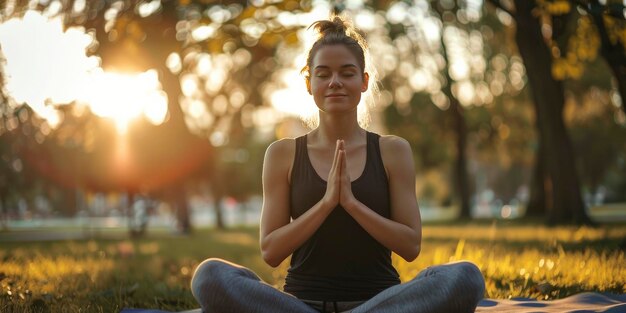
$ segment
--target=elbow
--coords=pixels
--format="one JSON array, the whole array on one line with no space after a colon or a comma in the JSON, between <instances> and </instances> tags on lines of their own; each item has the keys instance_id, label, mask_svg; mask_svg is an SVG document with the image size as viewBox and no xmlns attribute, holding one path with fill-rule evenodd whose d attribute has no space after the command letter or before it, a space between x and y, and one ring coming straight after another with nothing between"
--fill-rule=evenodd
<instances>
[{"instance_id":1,"label":"elbow","mask_svg":"<svg viewBox=\"0 0 626 313\"><path fill-rule=\"evenodd\" d=\"M263 250L262 253L262 257L265 263L274 268L281 264L282 262L282 260L281 260L267 250Z\"/></svg>"},{"instance_id":2,"label":"elbow","mask_svg":"<svg viewBox=\"0 0 626 313\"><path fill-rule=\"evenodd\" d=\"M421 227L417 233L409 240L409 243L405 252L401 257L407 261L407 262L411 262L415 260L419 255L421 251L421 238L422 240L421 231Z\"/></svg>"},{"instance_id":3,"label":"elbow","mask_svg":"<svg viewBox=\"0 0 626 313\"><path fill-rule=\"evenodd\" d=\"M408 262L411 262L415 260L419 255L421 251L421 246L419 245L414 245L416 246L412 246L411 249L410 249L400 256L402 257L402 258Z\"/></svg>"},{"instance_id":4,"label":"elbow","mask_svg":"<svg viewBox=\"0 0 626 313\"><path fill-rule=\"evenodd\" d=\"M284 259L280 259L277 255L276 252L271 249L269 243L266 239L261 242L261 251L262 259L263 259L265 263L274 268L281 264L283 260Z\"/></svg>"}]
</instances>

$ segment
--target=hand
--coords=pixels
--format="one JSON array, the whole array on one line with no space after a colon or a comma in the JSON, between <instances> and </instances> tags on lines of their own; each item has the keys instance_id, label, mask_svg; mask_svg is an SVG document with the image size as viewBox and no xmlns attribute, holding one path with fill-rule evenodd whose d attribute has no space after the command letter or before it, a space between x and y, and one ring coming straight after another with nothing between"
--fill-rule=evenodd
<instances>
[{"instance_id":1,"label":"hand","mask_svg":"<svg viewBox=\"0 0 626 313\"><path fill-rule=\"evenodd\" d=\"M340 204L344 209L348 209L357 201L352 192L351 187L351 178L347 169L347 162L346 153L343 141L341 141L340 159L341 161L340 170L341 176L340 201L339 199Z\"/></svg>"},{"instance_id":2,"label":"hand","mask_svg":"<svg viewBox=\"0 0 626 313\"><path fill-rule=\"evenodd\" d=\"M337 140L335 153L334 154L333 163L329 172L326 191L322 201L325 205L331 209L335 208L339 203L340 198L341 180L341 174L342 154L345 155L345 152L342 153L343 147L343 141Z\"/></svg>"}]
</instances>

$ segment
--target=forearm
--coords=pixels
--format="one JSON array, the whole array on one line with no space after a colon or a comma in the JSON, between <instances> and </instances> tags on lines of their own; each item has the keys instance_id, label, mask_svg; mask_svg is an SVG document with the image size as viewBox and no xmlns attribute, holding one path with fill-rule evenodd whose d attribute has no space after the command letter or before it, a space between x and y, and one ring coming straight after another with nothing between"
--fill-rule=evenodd
<instances>
[{"instance_id":1,"label":"forearm","mask_svg":"<svg viewBox=\"0 0 626 313\"><path fill-rule=\"evenodd\" d=\"M406 225L384 217L378 214L356 199L343 208L375 239L384 246L408 261L414 260L420 253L421 237L421 233Z\"/></svg>"},{"instance_id":2,"label":"forearm","mask_svg":"<svg viewBox=\"0 0 626 313\"><path fill-rule=\"evenodd\" d=\"M261 248L264 260L271 266L277 266L313 235L330 213L334 207L321 200L305 213L289 223L273 231L264 237L261 243Z\"/></svg>"}]
</instances>

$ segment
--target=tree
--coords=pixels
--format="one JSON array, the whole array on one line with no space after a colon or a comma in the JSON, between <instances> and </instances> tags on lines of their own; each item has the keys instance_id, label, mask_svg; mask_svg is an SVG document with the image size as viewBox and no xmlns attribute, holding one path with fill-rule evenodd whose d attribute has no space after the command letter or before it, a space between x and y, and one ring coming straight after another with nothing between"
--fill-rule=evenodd
<instances>
[{"instance_id":1,"label":"tree","mask_svg":"<svg viewBox=\"0 0 626 313\"><path fill-rule=\"evenodd\" d=\"M622 100L621 108L626 114L626 106L624 102L626 98L626 40L624 36L626 32L626 18L624 14L625 7L623 1L606 1L604 5L597 0L572 0L562 4L556 3L547 8L558 7L551 10L547 10L554 20L564 15L565 23L573 24L577 22L576 29L562 35L563 38L555 38L561 42L567 43L567 48L562 44L558 47L561 55L560 61L567 64L571 67L580 67L579 63L595 59L598 50L610 69L616 81L617 88ZM579 70L570 75L566 75L559 73L554 73L559 80L565 77L580 78ZM580 8L582 12L573 9ZM564 5L566 3L571 5Z\"/></svg>"},{"instance_id":2,"label":"tree","mask_svg":"<svg viewBox=\"0 0 626 313\"><path fill-rule=\"evenodd\" d=\"M21 162L16 156L15 151L16 146L15 142L20 139L19 131L16 131L18 119L13 112L2 114L1 127L2 131L0 134L0 228L4 229L8 228L7 219L8 221L10 198L19 191L20 182L19 173ZM2 105L6 105L6 101L2 100Z\"/></svg>"},{"instance_id":3,"label":"tree","mask_svg":"<svg viewBox=\"0 0 626 313\"><path fill-rule=\"evenodd\" d=\"M584 76L576 80L567 81L566 88L567 104L564 114L566 124L570 130L575 151L578 157L577 162L586 203L593 206L609 202L617 202L626 200L626 192L624 188L626 180L623 160L626 154L626 115L614 102L616 90L611 83L611 77L605 74L609 71L608 64L599 58L587 66Z\"/></svg>"},{"instance_id":4,"label":"tree","mask_svg":"<svg viewBox=\"0 0 626 313\"><path fill-rule=\"evenodd\" d=\"M442 65L431 67L432 71L426 73L431 80L438 81L439 87L428 87L429 91L437 100L437 106L449 115L454 138L456 155L453 168L454 193L460 207L460 217L470 217L470 190L466 155L467 131L463 114L464 108L458 98L458 82L450 76L452 57L449 53L451 42L459 38L444 38L444 32L453 33L458 29L454 22L444 19L444 15L453 15L456 7L447 8L436 3L426 9L417 5L412 7L404 2L396 3L375 3L375 9L382 9L389 10L388 17L380 19L386 22L388 32L373 31L369 33L372 46L376 45L378 49L372 52L376 60L386 59L400 66L393 68L380 64L385 68L382 79L384 85L395 92L392 102L393 106L398 107L399 115L387 115L387 123L394 132L405 137L413 137L410 130L401 131L408 126L399 127L390 120L402 121L402 115L409 115L412 109L416 107L415 101L419 101L425 98L417 94L427 87L425 82L419 82L420 78L412 77L411 71L420 66L425 66L421 62L432 62L440 58ZM439 18L438 32L439 38L428 40L429 35L424 32L420 19ZM415 10L419 18L400 13L399 10ZM415 141L411 141L414 149L421 150ZM395 43L389 42L381 36L389 36ZM413 131L420 126L413 123ZM388 46L381 50L381 44ZM427 98L430 105L434 102ZM395 48L394 43L401 48ZM424 160L418 156L418 160ZM420 134L418 136L428 137Z\"/></svg>"},{"instance_id":5,"label":"tree","mask_svg":"<svg viewBox=\"0 0 626 313\"><path fill-rule=\"evenodd\" d=\"M278 12L306 10L307 2L286 1L281 3L252 5L245 1L230 1L215 3L208 1L164 1L147 3L143 1L101 1L65 1L57 11L64 18L66 27L79 26L93 32L97 41L97 49L91 52L100 55L104 69L122 68L126 70L143 71L156 68L162 86L168 97L168 119L162 125L132 130L130 137L134 138L135 172L130 167L124 177L112 178L109 183L132 194L143 189L166 189L173 207L178 209L182 232L189 232L190 224L183 181L197 169L214 170L205 174L216 188L220 184L214 166L200 166L204 162L216 162L215 147L227 143L234 118L249 119L249 112L265 104L265 98L261 93L263 81L273 71L272 60L279 43L297 43L296 31L301 25L282 25L279 21ZM12 16L23 14L28 4L19 2L13 6ZM201 101L204 107L200 116L189 110L194 101ZM106 147L91 156L95 159L107 159L111 152ZM40 4L38 10L47 10L52 3ZM186 86L195 84L195 88L181 88L181 82ZM219 218L221 214L217 211L218 225L224 225ZM193 164L186 164L193 153ZM215 65L214 69L206 68L207 63ZM244 127L253 127L248 121ZM167 176L167 182L158 180ZM217 77L218 69L222 76ZM146 178L145 173L153 174ZM1 4L0 9L7 9Z\"/></svg>"},{"instance_id":6,"label":"tree","mask_svg":"<svg viewBox=\"0 0 626 313\"><path fill-rule=\"evenodd\" d=\"M446 161L454 164L452 178L455 188L455 196L461 208L461 217L469 217L471 186L467 162L468 136L473 130L468 127L467 112L483 105L489 105L502 93L517 93L525 85L521 77L515 84L510 83L501 71L507 70L506 61L498 63L498 69L490 68L490 63L497 53L487 38L493 37L493 25L485 25L480 9L465 2L454 3L442 1L432 2L419 1L411 5L404 2L387 3L385 20L389 32L382 35L390 37L391 41L374 38L376 60L383 60L380 65L383 69L383 85L393 92L391 104L396 107L398 115L389 115L387 124L394 132L408 138L421 137L411 141L418 151L432 150L438 151L436 145L446 145L452 140L455 157ZM414 101L427 101L449 115L445 124L419 118L424 109L415 105ZM435 131L446 133L446 140L439 140L427 149L419 148L428 136L434 136ZM397 119L406 114L406 125L399 127ZM428 130L422 129L418 120L428 124ZM390 46L381 49L382 43ZM424 158L416 155L418 161ZM512 70L516 75L520 70ZM430 99L421 94L430 95ZM420 110L413 114L411 110ZM498 55L497 60L503 59Z\"/></svg>"},{"instance_id":7,"label":"tree","mask_svg":"<svg viewBox=\"0 0 626 313\"><path fill-rule=\"evenodd\" d=\"M515 20L517 28L516 37L517 46L526 66L528 78L534 101L539 139L539 144L536 165L531 190L531 199L529 203L530 212L544 211L540 208L546 208L546 219L549 224L572 222L577 223L592 223L586 213L582 199L579 180L575 165L573 147L563 120L563 111L565 103L563 83L553 77L554 62L552 52L545 39L542 30L543 25L539 16L535 13L538 9L538 2L532 1L514 1L514 9L509 8L499 1L491 1L497 8L506 12ZM556 23L553 32L556 39L565 30L560 23Z\"/></svg>"}]
</instances>

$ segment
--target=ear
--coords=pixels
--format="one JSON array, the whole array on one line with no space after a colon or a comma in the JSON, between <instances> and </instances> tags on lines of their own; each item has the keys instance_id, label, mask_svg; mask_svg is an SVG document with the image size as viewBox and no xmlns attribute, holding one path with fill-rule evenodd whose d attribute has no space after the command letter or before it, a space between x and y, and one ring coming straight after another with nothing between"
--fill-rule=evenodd
<instances>
[{"instance_id":1,"label":"ear","mask_svg":"<svg viewBox=\"0 0 626 313\"><path fill-rule=\"evenodd\" d=\"M307 76L306 75L305 80L307 92L311 95L312 95L311 86L310 78L311 77Z\"/></svg>"},{"instance_id":2,"label":"ear","mask_svg":"<svg viewBox=\"0 0 626 313\"><path fill-rule=\"evenodd\" d=\"M369 74L366 72L364 72L363 77L363 83L361 88L361 92L364 92L368 90Z\"/></svg>"}]
</instances>

